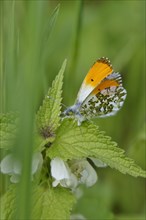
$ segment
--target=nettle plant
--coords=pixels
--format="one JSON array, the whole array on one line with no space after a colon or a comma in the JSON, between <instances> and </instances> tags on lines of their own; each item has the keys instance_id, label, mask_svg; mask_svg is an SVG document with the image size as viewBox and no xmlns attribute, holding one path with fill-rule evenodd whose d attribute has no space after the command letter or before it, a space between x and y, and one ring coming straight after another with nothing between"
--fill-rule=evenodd
<instances>
[{"instance_id":1,"label":"nettle plant","mask_svg":"<svg viewBox=\"0 0 146 220\"><path fill-rule=\"evenodd\" d=\"M142 170L133 160L125 156L124 150L118 147L116 142L112 141L110 136L106 136L104 132L99 130L98 126L90 121L83 121L79 127L77 120L73 117L62 117L61 108L63 77L66 64L65 60L59 73L56 77L43 102L36 115L34 136L35 140L35 148L32 159L32 168L31 172L32 176L32 206L31 219L68 219L70 218L73 206L77 199L75 195L79 186L83 184L89 187L95 184L97 180L97 174L93 166L102 167L106 167L108 166L116 169L122 173L130 175L134 177L146 177L146 171ZM16 208L16 186L21 176L22 165L20 161L15 159L12 154L6 154L8 155L1 160L1 172L10 175L10 186L6 193L1 197L2 219L12 219ZM17 133L17 121L20 120L15 118L15 114L2 114L0 119L1 127L1 147L5 150L9 150L10 143L14 140L14 137Z\"/></svg>"}]
</instances>

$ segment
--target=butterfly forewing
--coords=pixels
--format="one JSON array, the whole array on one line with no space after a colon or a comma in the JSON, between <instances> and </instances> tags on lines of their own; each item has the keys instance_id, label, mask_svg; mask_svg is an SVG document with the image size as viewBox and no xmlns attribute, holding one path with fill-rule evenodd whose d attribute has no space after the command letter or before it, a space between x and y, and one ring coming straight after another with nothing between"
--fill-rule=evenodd
<instances>
[{"instance_id":1,"label":"butterfly forewing","mask_svg":"<svg viewBox=\"0 0 146 220\"><path fill-rule=\"evenodd\" d=\"M101 57L103 58L98 59L93 65L90 69L85 78L78 93L76 103L83 103L84 101L97 86L98 85L100 84L103 79L110 75L113 71L112 66L108 58L107 58Z\"/></svg>"}]
</instances>

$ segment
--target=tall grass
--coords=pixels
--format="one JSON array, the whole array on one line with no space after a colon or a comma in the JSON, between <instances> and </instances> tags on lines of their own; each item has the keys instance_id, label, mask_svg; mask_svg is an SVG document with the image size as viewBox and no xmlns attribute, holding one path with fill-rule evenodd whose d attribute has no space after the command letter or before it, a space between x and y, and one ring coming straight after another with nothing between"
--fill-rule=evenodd
<instances>
[{"instance_id":1,"label":"tall grass","mask_svg":"<svg viewBox=\"0 0 146 220\"><path fill-rule=\"evenodd\" d=\"M6 1L1 3L3 16L2 17L2 44L1 52L3 59L1 62L3 63L2 71L2 75L5 79L2 85L2 91L3 107L2 111L6 112L14 110L19 112L20 119L19 126L19 134L13 148L13 152L22 162L23 169L20 183L17 190L17 198L16 202L17 207L14 219L29 219L30 215L31 207L31 164L34 141L33 139L34 121L36 112L40 102L40 93L43 89L43 81L45 77L45 67L47 59L44 55L49 48L46 48L47 43L54 21L52 19L49 24L49 6L48 2L40 1L35 2L33 1L28 2L20 1ZM50 18L55 19L56 13Z\"/></svg>"}]
</instances>

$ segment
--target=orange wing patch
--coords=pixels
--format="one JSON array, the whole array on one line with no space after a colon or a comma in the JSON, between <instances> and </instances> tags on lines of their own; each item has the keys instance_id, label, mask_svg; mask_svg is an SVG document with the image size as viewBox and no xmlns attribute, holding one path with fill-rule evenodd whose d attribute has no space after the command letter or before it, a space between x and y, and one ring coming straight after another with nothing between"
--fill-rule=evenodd
<instances>
[{"instance_id":1,"label":"orange wing patch","mask_svg":"<svg viewBox=\"0 0 146 220\"><path fill-rule=\"evenodd\" d=\"M101 58L95 62L89 71L87 75L84 80L85 84L90 85L94 87L98 85L99 85L99 84L102 80L113 72L113 69L111 64L109 60L109 59L102 57L104 58Z\"/></svg>"},{"instance_id":2,"label":"orange wing patch","mask_svg":"<svg viewBox=\"0 0 146 220\"><path fill-rule=\"evenodd\" d=\"M117 86L115 87L119 86L119 83L115 80L106 80L104 81L97 86L93 91L92 94L97 94L101 91L107 88L113 86Z\"/></svg>"}]
</instances>

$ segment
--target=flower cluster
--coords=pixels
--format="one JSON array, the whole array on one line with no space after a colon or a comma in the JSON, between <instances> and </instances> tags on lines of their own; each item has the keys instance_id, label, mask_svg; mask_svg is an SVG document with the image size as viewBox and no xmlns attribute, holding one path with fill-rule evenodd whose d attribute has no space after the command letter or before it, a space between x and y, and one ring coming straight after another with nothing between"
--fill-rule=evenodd
<instances>
[{"instance_id":1,"label":"flower cluster","mask_svg":"<svg viewBox=\"0 0 146 220\"><path fill-rule=\"evenodd\" d=\"M97 175L96 171L94 169L86 159L76 160L72 160L67 163L68 162L64 162L61 158L55 157L51 162L51 174L54 179L53 184L52 182L53 187L55 187L59 184L63 187L74 189L80 184L84 184L88 187L89 187L95 184L98 178ZM104 167L107 165L105 164L99 160L94 158L90 158L94 164L95 165L99 167Z\"/></svg>"},{"instance_id":2,"label":"flower cluster","mask_svg":"<svg viewBox=\"0 0 146 220\"><path fill-rule=\"evenodd\" d=\"M98 178L97 174L93 167L91 165L86 159L76 160L71 160L66 162L61 159L61 158L57 157L51 160L51 175L53 178L52 186L55 187L59 185L66 188L76 189L78 185L83 184L84 184L88 187L89 187L95 184ZM10 154L3 158L3 159L0 164L1 173L10 175L10 182L15 183L19 182L21 173L22 171L22 163L11 154ZM32 181L33 179L33 175L39 170L41 170L43 162L43 158L41 153L39 152L33 154L32 161L32 165L31 169ZM105 167L106 165L99 160L98 160L94 158L90 158L90 159L94 164L95 166L100 167Z\"/></svg>"}]
</instances>

